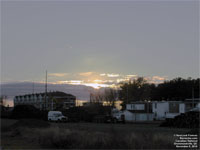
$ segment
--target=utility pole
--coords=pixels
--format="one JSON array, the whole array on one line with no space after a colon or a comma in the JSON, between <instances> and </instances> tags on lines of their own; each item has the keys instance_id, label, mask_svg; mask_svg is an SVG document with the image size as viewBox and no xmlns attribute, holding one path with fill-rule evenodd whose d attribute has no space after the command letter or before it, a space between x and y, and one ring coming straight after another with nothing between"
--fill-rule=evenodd
<instances>
[{"instance_id":1,"label":"utility pole","mask_svg":"<svg viewBox=\"0 0 200 150\"><path fill-rule=\"evenodd\" d=\"M46 71L46 75L45 79L46 77L45 88L45 97L44 108L46 111L47 107L47 69Z\"/></svg>"},{"instance_id":2,"label":"utility pole","mask_svg":"<svg viewBox=\"0 0 200 150\"><path fill-rule=\"evenodd\" d=\"M32 88L32 92L34 95L34 82L33 80Z\"/></svg>"}]
</instances>

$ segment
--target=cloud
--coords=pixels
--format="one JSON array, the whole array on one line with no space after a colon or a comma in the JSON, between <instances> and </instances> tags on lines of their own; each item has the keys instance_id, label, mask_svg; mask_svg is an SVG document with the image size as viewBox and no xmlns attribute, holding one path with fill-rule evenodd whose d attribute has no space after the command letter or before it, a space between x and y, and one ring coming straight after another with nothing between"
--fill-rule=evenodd
<instances>
[{"instance_id":1,"label":"cloud","mask_svg":"<svg viewBox=\"0 0 200 150\"><path fill-rule=\"evenodd\" d=\"M109 85L115 83L117 81L113 80L93 80L92 83L96 83L107 84Z\"/></svg>"},{"instance_id":2,"label":"cloud","mask_svg":"<svg viewBox=\"0 0 200 150\"><path fill-rule=\"evenodd\" d=\"M94 83L84 83L81 85L89 86L94 87L92 88L98 89L102 87L108 87L110 86L106 84Z\"/></svg>"},{"instance_id":3,"label":"cloud","mask_svg":"<svg viewBox=\"0 0 200 150\"><path fill-rule=\"evenodd\" d=\"M131 78L132 77L138 77L138 75L126 75L126 76Z\"/></svg>"},{"instance_id":4,"label":"cloud","mask_svg":"<svg viewBox=\"0 0 200 150\"><path fill-rule=\"evenodd\" d=\"M48 76L57 77L63 77L68 75L68 73L51 73L49 74L48 75Z\"/></svg>"},{"instance_id":5,"label":"cloud","mask_svg":"<svg viewBox=\"0 0 200 150\"><path fill-rule=\"evenodd\" d=\"M121 79L117 79L117 83L128 81L130 80L128 79L123 79L125 78Z\"/></svg>"},{"instance_id":6,"label":"cloud","mask_svg":"<svg viewBox=\"0 0 200 150\"><path fill-rule=\"evenodd\" d=\"M115 74L111 73L113 74L107 74L108 77L115 78L121 76L119 74Z\"/></svg>"},{"instance_id":7,"label":"cloud","mask_svg":"<svg viewBox=\"0 0 200 150\"><path fill-rule=\"evenodd\" d=\"M127 75L126 74L125 79L129 80L133 80L138 78L138 75Z\"/></svg>"},{"instance_id":8,"label":"cloud","mask_svg":"<svg viewBox=\"0 0 200 150\"><path fill-rule=\"evenodd\" d=\"M92 82L96 83L103 83L103 81L101 80L100 80L97 79Z\"/></svg>"},{"instance_id":9,"label":"cloud","mask_svg":"<svg viewBox=\"0 0 200 150\"><path fill-rule=\"evenodd\" d=\"M106 83L114 83L116 81L112 80L106 80L102 82Z\"/></svg>"},{"instance_id":10,"label":"cloud","mask_svg":"<svg viewBox=\"0 0 200 150\"><path fill-rule=\"evenodd\" d=\"M154 80L158 80L162 81L166 80L166 77L154 76L151 78Z\"/></svg>"},{"instance_id":11,"label":"cloud","mask_svg":"<svg viewBox=\"0 0 200 150\"><path fill-rule=\"evenodd\" d=\"M81 80L66 80L64 81L59 81L56 83L61 84L82 84L84 82Z\"/></svg>"},{"instance_id":12,"label":"cloud","mask_svg":"<svg viewBox=\"0 0 200 150\"><path fill-rule=\"evenodd\" d=\"M94 73L92 72L82 72L84 73L79 73L80 76L90 76Z\"/></svg>"},{"instance_id":13,"label":"cloud","mask_svg":"<svg viewBox=\"0 0 200 150\"><path fill-rule=\"evenodd\" d=\"M89 83L82 80L66 80L64 81L58 81L57 84L66 84L79 85L83 85L92 87L96 89L103 87L109 87L109 85L107 84L103 84L103 81L100 80L96 81L98 80L94 80L94 81Z\"/></svg>"},{"instance_id":14,"label":"cloud","mask_svg":"<svg viewBox=\"0 0 200 150\"><path fill-rule=\"evenodd\" d=\"M113 78L118 77L121 75L112 73L110 74L103 73L101 74L100 75L100 76L104 76L111 77L112 78L113 76Z\"/></svg>"},{"instance_id":15,"label":"cloud","mask_svg":"<svg viewBox=\"0 0 200 150\"><path fill-rule=\"evenodd\" d=\"M107 76L105 75L107 74L104 73L100 74L100 76Z\"/></svg>"},{"instance_id":16,"label":"cloud","mask_svg":"<svg viewBox=\"0 0 200 150\"><path fill-rule=\"evenodd\" d=\"M160 77L162 76L155 76L151 77L145 77L146 80L150 83L158 84L163 83L166 79L167 81L167 77L166 76Z\"/></svg>"}]
</instances>

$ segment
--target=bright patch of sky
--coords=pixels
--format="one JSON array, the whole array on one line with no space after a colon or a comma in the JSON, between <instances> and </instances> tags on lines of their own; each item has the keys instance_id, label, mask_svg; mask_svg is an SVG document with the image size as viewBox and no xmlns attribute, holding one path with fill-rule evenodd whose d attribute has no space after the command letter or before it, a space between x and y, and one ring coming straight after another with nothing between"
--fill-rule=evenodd
<instances>
[{"instance_id":1,"label":"bright patch of sky","mask_svg":"<svg viewBox=\"0 0 200 150\"><path fill-rule=\"evenodd\" d=\"M130 80L134 80L138 78L139 76L135 74L131 75L118 74L110 73L106 73L88 72L83 72L81 73L76 74L64 73L50 73L50 77L48 77L48 81L49 83L60 84L66 84L79 85L83 85L90 86L97 89L103 87L117 87L120 83L125 82L129 82ZM155 76L149 77L151 76L145 76L147 77L143 77L147 82L157 84L162 83L167 80L168 80L168 77L166 76ZM52 78L51 74L52 75L55 75L56 78ZM68 76L62 76L66 74Z\"/></svg>"}]
</instances>

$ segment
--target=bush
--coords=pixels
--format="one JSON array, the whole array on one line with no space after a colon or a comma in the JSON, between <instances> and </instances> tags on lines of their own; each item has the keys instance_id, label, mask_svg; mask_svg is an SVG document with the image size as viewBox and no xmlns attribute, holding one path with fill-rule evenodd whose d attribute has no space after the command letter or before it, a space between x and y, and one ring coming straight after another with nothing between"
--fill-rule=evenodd
<instances>
[{"instance_id":1,"label":"bush","mask_svg":"<svg viewBox=\"0 0 200 150\"><path fill-rule=\"evenodd\" d=\"M159 126L164 127L170 127L185 128L198 128L200 127L199 120L199 112L195 112L191 111L184 114L181 114L172 119L166 119L165 122L164 122Z\"/></svg>"},{"instance_id":2,"label":"bush","mask_svg":"<svg viewBox=\"0 0 200 150\"><path fill-rule=\"evenodd\" d=\"M3 118L10 118L12 113L12 107L7 107L0 105L0 117Z\"/></svg>"}]
</instances>

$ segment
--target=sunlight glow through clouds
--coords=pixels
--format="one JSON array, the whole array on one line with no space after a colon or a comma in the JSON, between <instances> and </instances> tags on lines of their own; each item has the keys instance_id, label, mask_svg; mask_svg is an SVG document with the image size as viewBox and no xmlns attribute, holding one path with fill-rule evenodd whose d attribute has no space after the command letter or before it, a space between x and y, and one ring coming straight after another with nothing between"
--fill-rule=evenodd
<instances>
[{"instance_id":1,"label":"sunlight glow through clouds","mask_svg":"<svg viewBox=\"0 0 200 150\"><path fill-rule=\"evenodd\" d=\"M58 84L66 84L81 85L90 86L96 89L103 87L115 87L119 86L119 84L123 82L127 82L131 80L137 79L139 76L135 74L121 75L123 74L106 73L88 72L83 72L81 73L74 74L66 73L54 73L49 75L51 76L62 77L65 75L67 75L69 76L66 76L66 80L58 81L55 82ZM163 82L168 78L165 76L154 76L150 77L148 76L143 78L146 80L148 81L146 82L158 84ZM111 79L112 77L112 81Z\"/></svg>"},{"instance_id":2,"label":"sunlight glow through clouds","mask_svg":"<svg viewBox=\"0 0 200 150\"><path fill-rule=\"evenodd\" d=\"M107 84L95 83L89 83L82 81L76 80L72 80L70 81L58 81L57 84L68 84L77 85L81 85L90 86L96 89L98 89L102 87L107 87L111 86ZM95 80L94 82L96 82Z\"/></svg>"},{"instance_id":3,"label":"sunlight glow through clouds","mask_svg":"<svg viewBox=\"0 0 200 150\"><path fill-rule=\"evenodd\" d=\"M98 89L102 87L109 87L111 85L106 84L92 83L85 83L82 85L90 86L96 89Z\"/></svg>"}]
</instances>

